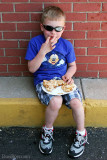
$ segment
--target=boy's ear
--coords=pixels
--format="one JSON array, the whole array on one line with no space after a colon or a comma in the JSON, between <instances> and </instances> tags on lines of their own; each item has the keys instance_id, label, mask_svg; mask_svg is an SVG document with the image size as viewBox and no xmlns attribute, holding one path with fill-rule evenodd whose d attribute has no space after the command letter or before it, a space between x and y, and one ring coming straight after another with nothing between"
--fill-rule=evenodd
<instances>
[{"instance_id":1,"label":"boy's ear","mask_svg":"<svg viewBox=\"0 0 107 160\"><path fill-rule=\"evenodd\" d=\"M42 32L43 30L43 26L41 22L40 27Z\"/></svg>"}]
</instances>

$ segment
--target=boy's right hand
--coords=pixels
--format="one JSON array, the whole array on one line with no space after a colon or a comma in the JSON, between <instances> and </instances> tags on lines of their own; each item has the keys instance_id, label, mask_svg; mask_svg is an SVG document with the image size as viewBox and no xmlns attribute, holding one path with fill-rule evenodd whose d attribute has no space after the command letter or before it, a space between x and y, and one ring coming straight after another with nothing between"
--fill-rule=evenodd
<instances>
[{"instance_id":1,"label":"boy's right hand","mask_svg":"<svg viewBox=\"0 0 107 160\"><path fill-rule=\"evenodd\" d=\"M55 45L57 42L57 38L55 37L48 37L45 42L45 43L42 44L41 49L40 49L42 53L46 55L47 53L53 50L56 46Z\"/></svg>"}]
</instances>

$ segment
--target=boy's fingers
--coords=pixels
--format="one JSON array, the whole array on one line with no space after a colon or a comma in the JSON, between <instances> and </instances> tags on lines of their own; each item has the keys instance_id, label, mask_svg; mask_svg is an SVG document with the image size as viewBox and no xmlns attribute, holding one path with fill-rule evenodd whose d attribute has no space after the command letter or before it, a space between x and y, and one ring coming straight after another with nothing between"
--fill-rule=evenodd
<instances>
[{"instance_id":1,"label":"boy's fingers","mask_svg":"<svg viewBox=\"0 0 107 160\"><path fill-rule=\"evenodd\" d=\"M66 80L65 76L62 76L62 78L65 82Z\"/></svg>"},{"instance_id":2,"label":"boy's fingers","mask_svg":"<svg viewBox=\"0 0 107 160\"><path fill-rule=\"evenodd\" d=\"M50 38L49 36L46 40L46 43L49 43Z\"/></svg>"}]
</instances>

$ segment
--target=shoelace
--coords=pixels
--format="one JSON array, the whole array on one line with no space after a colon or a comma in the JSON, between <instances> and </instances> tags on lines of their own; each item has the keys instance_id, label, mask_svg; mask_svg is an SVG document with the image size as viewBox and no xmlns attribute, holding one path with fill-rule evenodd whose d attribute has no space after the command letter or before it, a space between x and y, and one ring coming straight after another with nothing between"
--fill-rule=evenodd
<instances>
[{"instance_id":1,"label":"shoelace","mask_svg":"<svg viewBox=\"0 0 107 160\"><path fill-rule=\"evenodd\" d=\"M44 138L43 138L45 143L47 143L51 140L50 139L54 140L53 137L53 131L51 130L44 130Z\"/></svg>"},{"instance_id":2,"label":"shoelace","mask_svg":"<svg viewBox=\"0 0 107 160\"><path fill-rule=\"evenodd\" d=\"M76 132L75 145L78 146L79 145L80 146L86 143L89 144L87 141L87 136L85 137L77 133Z\"/></svg>"}]
</instances>

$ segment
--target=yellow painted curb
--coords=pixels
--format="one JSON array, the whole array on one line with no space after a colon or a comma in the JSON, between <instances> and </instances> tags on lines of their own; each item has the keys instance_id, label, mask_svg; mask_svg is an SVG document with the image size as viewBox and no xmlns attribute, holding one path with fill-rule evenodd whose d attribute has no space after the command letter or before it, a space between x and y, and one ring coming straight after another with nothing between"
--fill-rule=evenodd
<instances>
[{"instance_id":1,"label":"yellow painted curb","mask_svg":"<svg viewBox=\"0 0 107 160\"><path fill-rule=\"evenodd\" d=\"M30 127L41 126L44 124L45 109L46 107L45 105L41 104L37 98L1 98L0 101L0 126L26 126ZM55 122L55 126L75 126L75 124L72 117L72 110L67 109L67 107L63 105L61 109L58 117L56 121Z\"/></svg>"},{"instance_id":2,"label":"yellow painted curb","mask_svg":"<svg viewBox=\"0 0 107 160\"><path fill-rule=\"evenodd\" d=\"M40 103L38 99L36 98L0 98L0 126L5 126L7 127L12 126L35 127L42 126L44 123L45 109L46 107ZM101 100L95 100L87 99L82 103L84 103L85 115L85 124L86 126L103 127L107 127L107 101ZM54 125L57 126L64 127L71 126L75 126L75 123L72 116L72 110L68 109L65 105L62 105L61 110L60 108L59 114L56 120Z\"/></svg>"},{"instance_id":3,"label":"yellow painted curb","mask_svg":"<svg viewBox=\"0 0 107 160\"><path fill-rule=\"evenodd\" d=\"M85 116L86 116L85 120L86 126L101 127L107 127L107 100L100 100L86 99L84 103L85 103Z\"/></svg>"}]
</instances>

